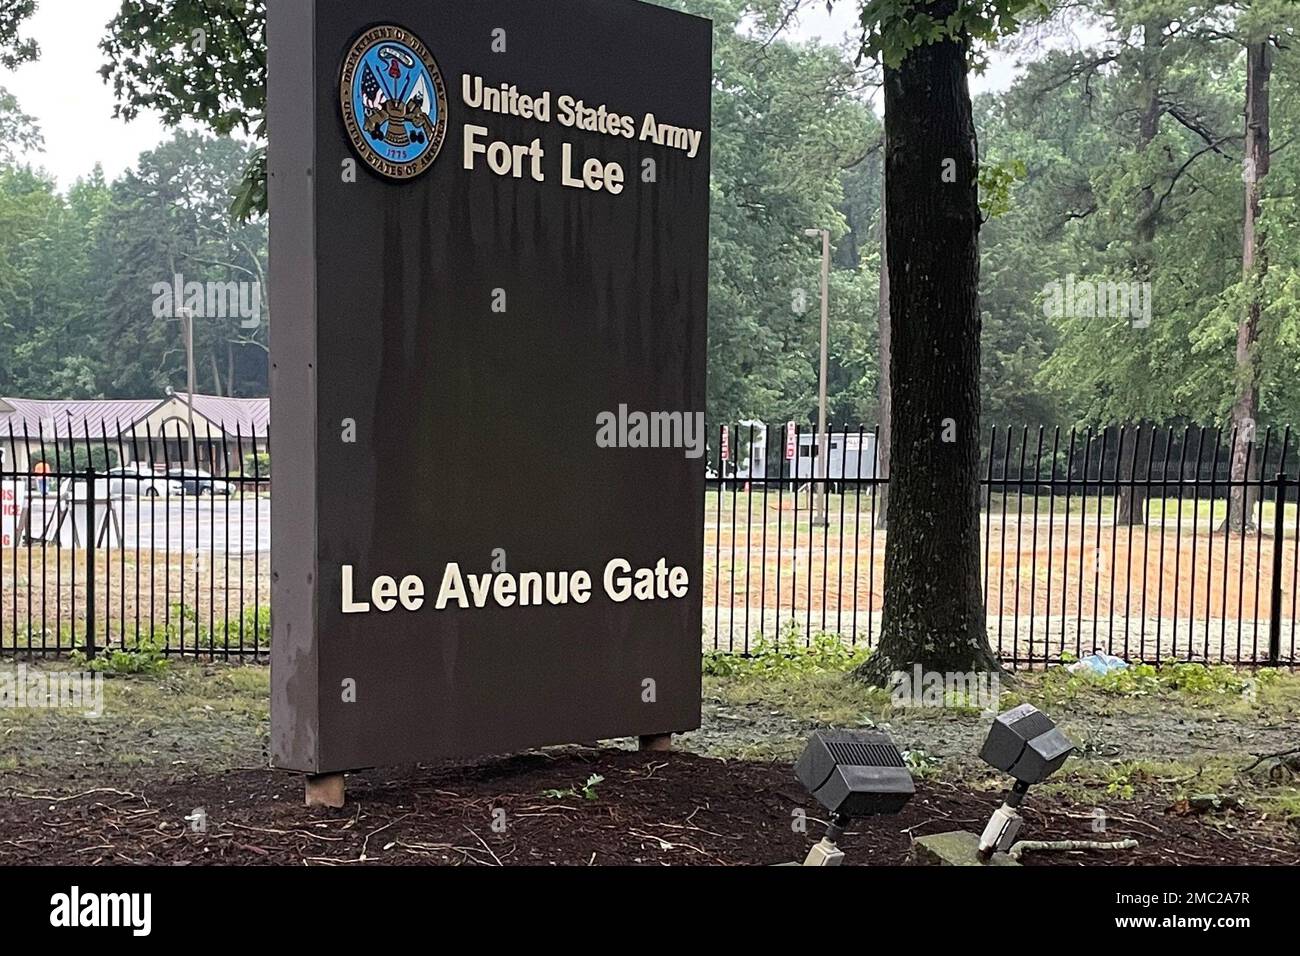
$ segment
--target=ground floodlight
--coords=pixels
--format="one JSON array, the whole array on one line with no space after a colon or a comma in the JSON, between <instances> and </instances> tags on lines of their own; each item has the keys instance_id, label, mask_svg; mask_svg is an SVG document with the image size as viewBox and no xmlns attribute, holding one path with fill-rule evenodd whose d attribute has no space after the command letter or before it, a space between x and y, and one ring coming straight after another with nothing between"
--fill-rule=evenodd
<instances>
[{"instance_id":1,"label":"ground floodlight","mask_svg":"<svg viewBox=\"0 0 1300 956\"><path fill-rule=\"evenodd\" d=\"M987 859L997 850L1005 851L1010 848L1022 824L1018 811L1030 786L1041 782L1058 770L1073 751L1075 746L1056 726L1052 720L1030 704L1024 704L996 717L980 753L981 758L994 767L1015 777L1016 783L1002 806L995 811L980 838L978 851L981 858Z\"/></svg>"},{"instance_id":2,"label":"ground floodlight","mask_svg":"<svg viewBox=\"0 0 1300 956\"><path fill-rule=\"evenodd\" d=\"M831 814L852 818L898 812L914 794L913 782L898 749L888 735L880 732L817 731L809 740L795 768L797 778Z\"/></svg>"},{"instance_id":3,"label":"ground floodlight","mask_svg":"<svg viewBox=\"0 0 1300 956\"><path fill-rule=\"evenodd\" d=\"M913 781L898 749L886 733L873 731L818 731L812 735L795 767L796 777L832 816L826 835L810 852L805 865L839 866L844 856L836 844L850 820L874 815L897 813L915 793Z\"/></svg>"},{"instance_id":4,"label":"ground floodlight","mask_svg":"<svg viewBox=\"0 0 1300 956\"><path fill-rule=\"evenodd\" d=\"M994 767L1029 785L1040 783L1057 770L1073 751L1074 745L1055 725L1053 721L1032 705L1024 704L996 717L980 753L981 758Z\"/></svg>"}]
</instances>

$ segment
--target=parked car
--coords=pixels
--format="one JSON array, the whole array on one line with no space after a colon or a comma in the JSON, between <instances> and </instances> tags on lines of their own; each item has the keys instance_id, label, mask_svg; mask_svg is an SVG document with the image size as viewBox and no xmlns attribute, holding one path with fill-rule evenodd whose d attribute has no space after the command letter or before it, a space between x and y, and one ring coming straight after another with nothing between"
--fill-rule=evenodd
<instances>
[{"instance_id":1,"label":"parked car","mask_svg":"<svg viewBox=\"0 0 1300 956\"><path fill-rule=\"evenodd\" d=\"M144 466L133 466L129 465L109 470L107 495L114 498L127 497L157 497L180 496L185 492L181 482L163 475L157 475Z\"/></svg>"},{"instance_id":2,"label":"parked car","mask_svg":"<svg viewBox=\"0 0 1300 956\"><path fill-rule=\"evenodd\" d=\"M228 496L233 493L233 486L225 480L213 478L211 474L201 470L191 469L175 469L169 472L169 477L179 483L182 487L184 494L198 496L209 494Z\"/></svg>"}]
</instances>

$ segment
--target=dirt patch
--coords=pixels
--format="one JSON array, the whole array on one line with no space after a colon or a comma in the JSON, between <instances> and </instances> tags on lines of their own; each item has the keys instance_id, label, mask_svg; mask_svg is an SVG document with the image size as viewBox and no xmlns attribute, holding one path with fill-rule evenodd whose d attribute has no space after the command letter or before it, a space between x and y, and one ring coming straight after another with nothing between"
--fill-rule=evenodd
<instances>
[{"instance_id":1,"label":"dirt patch","mask_svg":"<svg viewBox=\"0 0 1300 956\"><path fill-rule=\"evenodd\" d=\"M1248 643L1259 621L1266 632L1273 573L1273 537L1261 527L1249 533L1219 534L1209 514L1154 501L1147 525L1119 526L1107 515L1099 517L1093 501L1066 514L1049 510L1045 501L1037 515L1029 498L1004 514L997 509L981 514L983 580L989 617L1010 622L1032 615L1041 623L1051 618L1053 637L1064 622L1082 629L1084 621L1178 622L1183 630L1213 626L1213 639L1235 645L1238 626L1246 628ZM784 509L757 493L725 496L720 510L706 510L703 587L705 618L741 641L771 623L792 620L811 629L870 638L872 616L882 609L886 532L874 528L874 511L865 500L856 509L850 496L846 512L831 504L829 525L813 528L804 509L796 522L787 496ZM1295 534L1288 519L1281 558L1282 614L1286 645L1292 646L1298 580ZM1162 644L1155 632L1143 638Z\"/></svg>"},{"instance_id":2,"label":"dirt patch","mask_svg":"<svg viewBox=\"0 0 1300 956\"><path fill-rule=\"evenodd\" d=\"M349 776L349 806L340 811L303 808L301 776L250 769L152 785L135 792L107 788L65 798L18 792L0 802L0 864L118 863L608 865L768 864L800 858L821 832L818 809L803 792L785 763L727 762L689 754L652 755L613 750L564 750L480 763L468 768L407 768L370 771ZM1105 840L1138 839L1137 850L1042 854L1025 858L1028 864L1117 864L1300 863L1300 842L1284 827L1264 828L1243 814L1214 817L1180 816L1158 801L1139 806L1130 801L1108 808ZM860 822L842 843L850 864L905 865L913 837L954 829L979 829L997 802L997 794L968 792L942 783L920 782L917 795L900 815ZM1029 802L1024 836L1033 839L1093 839L1094 808L1054 797ZM594 774L605 778L592 786L592 795L547 796L546 791L582 787ZM207 832L195 833L186 819L202 808ZM800 811L807 816L806 833L796 829Z\"/></svg>"}]
</instances>

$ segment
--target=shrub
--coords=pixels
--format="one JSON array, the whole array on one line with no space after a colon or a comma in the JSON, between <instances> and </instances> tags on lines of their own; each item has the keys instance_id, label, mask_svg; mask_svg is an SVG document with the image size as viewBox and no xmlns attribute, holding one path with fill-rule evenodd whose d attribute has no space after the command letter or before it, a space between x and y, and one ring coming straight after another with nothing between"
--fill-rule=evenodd
<instances>
[{"instance_id":1,"label":"shrub","mask_svg":"<svg viewBox=\"0 0 1300 956\"><path fill-rule=\"evenodd\" d=\"M269 478L271 474L271 460L269 452L251 453L244 455L242 466L242 474L244 478Z\"/></svg>"},{"instance_id":2,"label":"shrub","mask_svg":"<svg viewBox=\"0 0 1300 956\"><path fill-rule=\"evenodd\" d=\"M704 654L703 672L709 676L771 676L850 671L866 660L870 652L868 648L846 644L837 634L819 633L805 644L795 621L790 621L774 641L759 634L747 656L717 651Z\"/></svg>"},{"instance_id":3,"label":"shrub","mask_svg":"<svg viewBox=\"0 0 1300 956\"><path fill-rule=\"evenodd\" d=\"M93 672L115 675L158 675L167 670L169 663L164 652L164 647L157 637L141 636L135 648L109 647L92 659L88 658L82 650L73 651L69 656L69 660L76 665L85 667Z\"/></svg>"}]
</instances>

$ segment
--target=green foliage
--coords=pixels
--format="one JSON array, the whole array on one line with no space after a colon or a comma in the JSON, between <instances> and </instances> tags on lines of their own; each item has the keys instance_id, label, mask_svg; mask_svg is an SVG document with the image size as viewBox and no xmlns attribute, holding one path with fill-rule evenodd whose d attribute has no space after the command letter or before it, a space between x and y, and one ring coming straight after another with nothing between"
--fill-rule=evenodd
<instances>
[{"instance_id":1,"label":"green foliage","mask_svg":"<svg viewBox=\"0 0 1300 956\"><path fill-rule=\"evenodd\" d=\"M1045 13L1049 6L1046 0L863 0L861 22L863 30L862 56L882 61L889 68L898 68L910 52L918 47L946 40L992 42L1017 30L1019 20L1033 14Z\"/></svg>"},{"instance_id":2,"label":"green foliage","mask_svg":"<svg viewBox=\"0 0 1300 956\"><path fill-rule=\"evenodd\" d=\"M142 156L136 167L110 186L98 169L60 196L51 180L28 169L0 166L0 324L8 347L0 351L0 394L68 398L157 396L167 387L185 385L185 360L180 323L154 316L160 282L168 295L176 273L187 282L258 282L265 291L266 222L236 225L225 210L249 149L237 142L181 133ZM238 319L213 319L194 323L198 390L210 393L265 395L267 387L267 311L260 326L245 330Z\"/></svg>"},{"instance_id":3,"label":"green foliage","mask_svg":"<svg viewBox=\"0 0 1300 956\"><path fill-rule=\"evenodd\" d=\"M22 112L16 98L0 86L0 164L7 164L13 161L16 153L38 149L42 143L42 138L37 124L34 118Z\"/></svg>"},{"instance_id":4,"label":"green foliage","mask_svg":"<svg viewBox=\"0 0 1300 956\"><path fill-rule=\"evenodd\" d=\"M271 476L271 460L269 452L249 453L245 455L242 464L242 474L246 477L266 478Z\"/></svg>"},{"instance_id":5,"label":"green foliage","mask_svg":"<svg viewBox=\"0 0 1300 956\"><path fill-rule=\"evenodd\" d=\"M982 406L986 423L1081 424L1221 422L1239 387L1234 353L1238 321L1253 295L1264 302L1257 348L1261 424L1300 421L1300 151L1290 146L1300 122L1300 48L1293 0L1260 0L1229 6L1172 0L1086 1L1067 6L1050 28L1086 23L1083 48L1056 43L1021 47L1025 68L1010 87L976 99L981 207ZM230 207L254 217L265 207L265 1L121 0L101 48L123 118L151 109L184 132L141 157L138 169L109 184L98 171L61 195L49 177L12 162L39 143L39 131L10 95L0 98L0 393L85 398L154 395L185 380L177 325L150 317L152 285L178 270L193 281L263 278L266 222L230 223ZM813 225L832 229L830 420L872 423L876 412L881 128L865 96L877 79L836 50L778 33L789 5L775 0L661 0L663 5L708 16L715 22L715 50L708 416L713 420L811 421L817 380L818 248L802 231ZM978 51L1047 6L1037 0L859 0L867 59L897 65L911 50L952 37ZM1241 122L1244 76L1243 39L1276 37L1272 93L1272 167L1264 182L1262 233L1269 265L1263 277L1241 275ZM199 389L245 395L266 393L266 323L249 333L234 322L196 325ZM1150 281L1153 312L1150 328L1134 328L1128 318L1045 315L1045 287L1066 278ZM0 12L0 54L30 59L37 51L19 34L34 3L17 0ZM1143 128L1144 112L1155 103L1154 128ZM241 139L202 136L194 128Z\"/></svg>"},{"instance_id":6,"label":"green foliage","mask_svg":"<svg viewBox=\"0 0 1300 956\"><path fill-rule=\"evenodd\" d=\"M245 648L256 646L261 649L269 648L272 640L271 609L266 605L244 608L242 614L236 617L223 619L215 624L213 630L213 638L218 646L239 647L241 641Z\"/></svg>"},{"instance_id":7,"label":"green foliage","mask_svg":"<svg viewBox=\"0 0 1300 956\"><path fill-rule=\"evenodd\" d=\"M1017 182L1025 179L1027 173L1025 164L1022 160L1016 159L997 163L986 163L980 166L978 176L981 209L986 219L999 218L1012 209L1012 189Z\"/></svg>"},{"instance_id":8,"label":"green foliage","mask_svg":"<svg viewBox=\"0 0 1300 956\"><path fill-rule=\"evenodd\" d=\"M155 676L166 671L170 663L165 654L162 639L156 636L152 639L147 635L141 635L137 646L129 648L114 647L105 649L90 660L83 651L78 650L69 654L69 661L75 665L84 667L94 672L118 676L134 675Z\"/></svg>"},{"instance_id":9,"label":"green foliage","mask_svg":"<svg viewBox=\"0 0 1300 956\"><path fill-rule=\"evenodd\" d=\"M200 614L195 606L185 603L173 603L166 629L169 641L174 645L184 644L188 648L211 648L236 647L268 649L272 640L271 611L268 605L246 606L240 615L228 618L214 617L210 626L207 616Z\"/></svg>"},{"instance_id":10,"label":"green foliage","mask_svg":"<svg viewBox=\"0 0 1300 956\"><path fill-rule=\"evenodd\" d=\"M1127 800L1132 799L1135 794L1137 785L1146 781L1146 776L1141 766L1129 763L1107 768L1105 775L1105 791L1107 795Z\"/></svg>"},{"instance_id":11,"label":"green foliage","mask_svg":"<svg viewBox=\"0 0 1300 956\"><path fill-rule=\"evenodd\" d=\"M255 150L238 187L231 205L231 215L239 221L247 221L266 211L268 206L267 181L267 149L263 147Z\"/></svg>"},{"instance_id":12,"label":"green foliage","mask_svg":"<svg viewBox=\"0 0 1300 956\"><path fill-rule=\"evenodd\" d=\"M1241 119L1245 77L1241 39L1262 29L1280 36L1272 85L1273 167L1264 181L1264 239L1270 263L1263 290L1265 315L1260 327L1261 421L1293 421L1300 409L1296 296L1300 249L1293 226L1299 160L1293 151L1275 148L1300 121L1294 95L1300 72L1293 41L1295 15L1271 0L1236 8L1163 0L1119 4L1090 0L1061 14L1062 21L1087 22L1093 42L1086 48L1051 50L1033 59L1011 89L981 103L981 143L988 152L1024 160L1028 176L1013 192L1014 208L984 236L986 304L986 344L995 335L999 354L1015 345L1014 331L1023 330L1024 354L1007 358L1007 380L1018 378L1066 423L1103 425L1141 422L1213 422L1225 419L1238 389L1234 344L1251 283L1241 273L1243 196ZM1150 282L1150 326L1135 328L1128 315L1044 315L1044 286L1070 275L1082 280ZM1017 295L1005 295L1017 275Z\"/></svg>"},{"instance_id":13,"label":"green foliage","mask_svg":"<svg viewBox=\"0 0 1300 956\"><path fill-rule=\"evenodd\" d=\"M831 229L835 254L831 279L829 376L832 418L857 420L873 411L877 377L874 329L866 317L875 315L879 260L858 257L845 215L845 181L857 172L880 139L880 124L869 108L852 93L862 82L854 66L837 50L813 44L795 44L751 28L751 14L764 6L739 0L661 0L663 5L711 17L714 22L714 61L710 262L708 418L712 422L758 419L771 422L812 420L816 406L819 350L820 244L804 235L810 226ZM880 182L857 174L854 185L863 191L855 200L873 208Z\"/></svg>"},{"instance_id":14,"label":"green foliage","mask_svg":"<svg viewBox=\"0 0 1300 956\"><path fill-rule=\"evenodd\" d=\"M598 799L596 787L606 779L600 774L592 774L580 788L547 789L543 791L542 795L554 799L564 799L580 796L584 799L593 801Z\"/></svg>"},{"instance_id":15,"label":"green foliage","mask_svg":"<svg viewBox=\"0 0 1300 956\"><path fill-rule=\"evenodd\" d=\"M1192 694L1241 694L1250 687L1249 681L1253 680L1260 684L1269 684L1279 677L1276 671L1262 670L1252 679L1228 665L1205 665L1186 661L1162 666L1155 676L1162 687L1172 691L1180 691Z\"/></svg>"},{"instance_id":16,"label":"green foliage","mask_svg":"<svg viewBox=\"0 0 1300 956\"><path fill-rule=\"evenodd\" d=\"M749 657L721 652L709 652L704 655L703 671L707 676L728 677L782 677L826 673L847 673L866 660L870 652L868 648L849 645L836 635L819 633L806 645L796 622L792 621L774 641L760 634L753 643Z\"/></svg>"},{"instance_id":17,"label":"green foliage","mask_svg":"<svg viewBox=\"0 0 1300 956\"><path fill-rule=\"evenodd\" d=\"M100 71L118 98L115 114L130 121L143 110L157 112L168 126L176 127L195 121L223 138L233 133L265 139L266 65L266 4L260 0L226 0L218 5L202 0L123 0L100 47L107 61ZM266 172L264 151L254 151L240 166L242 173L233 208L244 219L266 210Z\"/></svg>"},{"instance_id":18,"label":"green foliage","mask_svg":"<svg viewBox=\"0 0 1300 956\"><path fill-rule=\"evenodd\" d=\"M851 62L831 48L756 37L750 28L756 17L768 24L781 16L769 0L662 0L663 5L711 17L715 23L715 58L708 414L711 420L810 420L816 405L818 249L803 233L810 226L830 227L839 241L846 232L842 175L861 161L879 137L879 122L853 93L862 83ZM120 115L128 119L147 109L157 111L170 126L192 121L221 135L239 131L256 144L235 165L245 173L225 190L236 216L256 215L266 209L265 102L265 3L252 0L215 4L194 0L124 1L101 47L107 59L103 74L113 85ZM831 415L856 422L873 414L877 379L875 337L862 316L874 314L878 263L838 248L831 292ZM791 308L797 290L803 290L804 311ZM193 31L203 30L201 50Z\"/></svg>"},{"instance_id":19,"label":"green foliage","mask_svg":"<svg viewBox=\"0 0 1300 956\"><path fill-rule=\"evenodd\" d=\"M0 64L8 69L16 69L20 64L36 59L39 54L39 48L35 41L20 36L19 32L24 22L32 15L36 8L36 0L6 0L0 7Z\"/></svg>"},{"instance_id":20,"label":"green foliage","mask_svg":"<svg viewBox=\"0 0 1300 956\"><path fill-rule=\"evenodd\" d=\"M1273 685L1281 678L1276 670L1262 669L1252 673L1226 665L1207 665L1190 662L1174 662L1161 665L1139 664L1101 674L1086 670L1072 673L1065 667L1051 668L1043 675L1035 690L1036 698L1048 703L1070 701L1094 693L1110 696L1129 698L1180 696L1203 702L1217 698L1240 698L1256 690ZM1008 707L1023 702L1019 694L1013 691L1004 694L1003 704Z\"/></svg>"},{"instance_id":21,"label":"green foliage","mask_svg":"<svg viewBox=\"0 0 1300 956\"><path fill-rule=\"evenodd\" d=\"M1291 786L1278 788L1262 795L1255 801L1259 808L1272 817L1284 821L1294 828L1300 831L1300 787Z\"/></svg>"},{"instance_id":22,"label":"green foliage","mask_svg":"<svg viewBox=\"0 0 1300 956\"><path fill-rule=\"evenodd\" d=\"M74 442L65 446L58 457L58 463L64 468L79 474L92 469L98 474L104 474L109 470L117 466L119 452L117 448L100 444L91 444L88 450L86 444ZM51 460L55 456L50 455Z\"/></svg>"},{"instance_id":23,"label":"green foliage","mask_svg":"<svg viewBox=\"0 0 1300 956\"><path fill-rule=\"evenodd\" d=\"M912 749L901 752L905 764L913 776L923 779L938 776L942 760L938 757L922 749Z\"/></svg>"}]
</instances>

